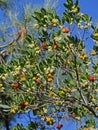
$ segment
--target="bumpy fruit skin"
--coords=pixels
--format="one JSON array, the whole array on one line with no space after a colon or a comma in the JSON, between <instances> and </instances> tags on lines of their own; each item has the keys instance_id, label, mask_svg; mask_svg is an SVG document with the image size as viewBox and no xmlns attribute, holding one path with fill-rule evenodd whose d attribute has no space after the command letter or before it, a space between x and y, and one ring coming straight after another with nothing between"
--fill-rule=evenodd
<instances>
[{"instance_id":1,"label":"bumpy fruit skin","mask_svg":"<svg viewBox=\"0 0 98 130\"><path fill-rule=\"evenodd\" d=\"M52 77L50 77L46 80L49 82L52 82L53 78L52 80Z\"/></svg>"},{"instance_id":2,"label":"bumpy fruit skin","mask_svg":"<svg viewBox=\"0 0 98 130\"><path fill-rule=\"evenodd\" d=\"M4 84L0 83L0 87L4 86L2 85Z\"/></svg>"},{"instance_id":3,"label":"bumpy fruit skin","mask_svg":"<svg viewBox=\"0 0 98 130\"><path fill-rule=\"evenodd\" d=\"M63 28L62 31L62 33L69 33L71 31L67 28Z\"/></svg>"},{"instance_id":4,"label":"bumpy fruit skin","mask_svg":"<svg viewBox=\"0 0 98 130\"><path fill-rule=\"evenodd\" d=\"M56 127L58 129L60 129L64 126L61 124L57 124Z\"/></svg>"},{"instance_id":5,"label":"bumpy fruit skin","mask_svg":"<svg viewBox=\"0 0 98 130\"><path fill-rule=\"evenodd\" d=\"M15 84L10 85L15 88L19 88L20 84L18 83L13 83Z\"/></svg>"},{"instance_id":6,"label":"bumpy fruit skin","mask_svg":"<svg viewBox=\"0 0 98 130\"><path fill-rule=\"evenodd\" d=\"M93 50L90 54L91 56L95 56L96 54L95 50L94 52Z\"/></svg>"},{"instance_id":7,"label":"bumpy fruit skin","mask_svg":"<svg viewBox=\"0 0 98 130\"><path fill-rule=\"evenodd\" d=\"M56 45L58 44L54 45L54 49L58 49L58 45Z\"/></svg>"},{"instance_id":8,"label":"bumpy fruit skin","mask_svg":"<svg viewBox=\"0 0 98 130\"><path fill-rule=\"evenodd\" d=\"M83 54L84 55L80 55L80 59L85 60L83 61L87 60L87 55Z\"/></svg>"},{"instance_id":9,"label":"bumpy fruit skin","mask_svg":"<svg viewBox=\"0 0 98 130\"><path fill-rule=\"evenodd\" d=\"M89 128L85 128L85 130L89 130Z\"/></svg>"},{"instance_id":10,"label":"bumpy fruit skin","mask_svg":"<svg viewBox=\"0 0 98 130\"><path fill-rule=\"evenodd\" d=\"M56 27L58 24L57 23L53 23L52 26L52 27Z\"/></svg>"},{"instance_id":11,"label":"bumpy fruit skin","mask_svg":"<svg viewBox=\"0 0 98 130\"><path fill-rule=\"evenodd\" d=\"M27 78L23 77L19 80L22 82L26 81L26 79Z\"/></svg>"},{"instance_id":12,"label":"bumpy fruit skin","mask_svg":"<svg viewBox=\"0 0 98 130\"><path fill-rule=\"evenodd\" d=\"M30 104L26 101L25 100L24 105L25 107L29 105Z\"/></svg>"},{"instance_id":13,"label":"bumpy fruit skin","mask_svg":"<svg viewBox=\"0 0 98 130\"><path fill-rule=\"evenodd\" d=\"M41 46L45 48L47 45L46 43L42 43L42 45Z\"/></svg>"},{"instance_id":14,"label":"bumpy fruit skin","mask_svg":"<svg viewBox=\"0 0 98 130\"><path fill-rule=\"evenodd\" d=\"M47 125L52 125L57 121L55 120L51 117L46 117L44 120L46 121Z\"/></svg>"},{"instance_id":15,"label":"bumpy fruit skin","mask_svg":"<svg viewBox=\"0 0 98 130\"><path fill-rule=\"evenodd\" d=\"M37 80L37 77L33 77L32 80L35 81Z\"/></svg>"},{"instance_id":16,"label":"bumpy fruit skin","mask_svg":"<svg viewBox=\"0 0 98 130\"><path fill-rule=\"evenodd\" d=\"M89 79L89 81L93 81L92 82L96 79L92 76L90 76Z\"/></svg>"},{"instance_id":17,"label":"bumpy fruit skin","mask_svg":"<svg viewBox=\"0 0 98 130\"><path fill-rule=\"evenodd\" d=\"M26 107L30 104L26 101L22 103L20 103L21 109L27 108Z\"/></svg>"},{"instance_id":18,"label":"bumpy fruit skin","mask_svg":"<svg viewBox=\"0 0 98 130\"><path fill-rule=\"evenodd\" d=\"M39 84L41 84L43 82L39 79L38 79L35 81Z\"/></svg>"}]
</instances>

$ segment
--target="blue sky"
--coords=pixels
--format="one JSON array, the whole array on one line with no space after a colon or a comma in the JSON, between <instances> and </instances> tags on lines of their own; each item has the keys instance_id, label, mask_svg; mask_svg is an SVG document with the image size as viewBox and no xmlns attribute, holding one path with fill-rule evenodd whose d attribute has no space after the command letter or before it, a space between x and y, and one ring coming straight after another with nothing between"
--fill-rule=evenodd
<instances>
[{"instance_id":1,"label":"blue sky","mask_svg":"<svg viewBox=\"0 0 98 130\"><path fill-rule=\"evenodd\" d=\"M94 23L97 22L98 22L98 0L88 0L90 1L86 0L79 0L80 5L81 9L82 12L85 13L90 14L88 15L92 16L92 19Z\"/></svg>"},{"instance_id":2,"label":"blue sky","mask_svg":"<svg viewBox=\"0 0 98 130\"><path fill-rule=\"evenodd\" d=\"M98 0L79 0L79 4L81 8L81 12L85 13L91 16L94 24L97 24L98 22L98 9L97 11L98 7ZM59 13L60 15L64 10L63 2L64 4L65 0L59 0L57 8L57 10ZM28 1L28 3L32 2L32 4L39 4L39 5L43 4L44 0L20 0L23 1L24 6ZM75 130L75 123L71 121L66 124L67 123L65 123L67 127L66 129L69 130ZM1 22L4 18L3 15L3 11L0 11L0 20ZM19 122L20 122L24 120L20 119ZM65 128L64 126L62 130L65 130ZM56 0L52 0L50 1L54 1ZM19 0L15 0L17 1Z\"/></svg>"},{"instance_id":3,"label":"blue sky","mask_svg":"<svg viewBox=\"0 0 98 130\"><path fill-rule=\"evenodd\" d=\"M98 22L98 0L79 0L79 4L81 9L81 12L86 13L92 17L94 19L92 19L94 23ZM58 5L59 9L58 8L59 12L62 12L64 8L63 3L66 1L64 0L57 0L59 1Z\"/></svg>"},{"instance_id":4,"label":"blue sky","mask_svg":"<svg viewBox=\"0 0 98 130\"><path fill-rule=\"evenodd\" d=\"M88 0L90 1L86 0L79 0L79 4L81 9L81 12L85 13L91 16L94 24L97 24L98 22L98 9L97 11L98 5L98 0ZM44 1L51 1L52 4L54 2L57 1L57 0L19 0L21 1L16 0L8 0L11 2L12 1L12 4L14 2L10 8L11 10L13 8L15 10L20 14L22 13L22 8L21 9L22 6L20 5L24 5L23 6L27 3L32 3L33 7L35 4L42 5L43 5ZM67 0L59 0L58 1L57 8L57 12L61 15L64 10L64 8L63 3ZM0 21L1 23L3 19L3 22L5 18L6 20L6 17L4 17L4 14L1 8L0 9ZM20 8L21 10L19 10ZM18 3L20 4L17 4Z\"/></svg>"}]
</instances>

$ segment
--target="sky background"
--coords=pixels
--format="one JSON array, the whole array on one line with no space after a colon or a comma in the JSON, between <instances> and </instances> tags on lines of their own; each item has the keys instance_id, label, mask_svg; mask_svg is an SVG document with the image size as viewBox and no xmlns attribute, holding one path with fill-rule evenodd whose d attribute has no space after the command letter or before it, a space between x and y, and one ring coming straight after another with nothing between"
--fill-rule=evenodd
<instances>
[{"instance_id":1,"label":"sky background","mask_svg":"<svg viewBox=\"0 0 98 130\"><path fill-rule=\"evenodd\" d=\"M81 12L85 13L91 16L92 18L93 23L96 25L98 25L98 0L79 0L79 4L81 9ZM75 121L71 120L66 122L65 123L63 119L62 123L64 124L64 128L63 126L62 130L76 130L75 125ZM42 5L44 2L44 0L19 0L22 2L23 6L27 3L32 3L33 7L35 4ZM64 10L64 8L63 3L67 0L58 0L57 11L59 14L60 16ZM16 120L11 122L11 125L15 124L15 122L21 122L25 124L27 123L23 120L26 119L28 123L28 119L29 120L27 116L26 118L26 115L23 115L20 119L16 118ZM1 8L0 6L0 23L6 19L6 18L2 9ZM16 5L13 5L13 9L16 8L14 9L18 9L19 12L23 12L20 10L22 9L20 5L17 3L20 1L16 0L15 1ZM57 0L49 0L53 2ZM2 26L1 23L0 26ZM10 0L13 1L15 0ZM25 116L25 118L23 117Z\"/></svg>"},{"instance_id":2,"label":"sky background","mask_svg":"<svg viewBox=\"0 0 98 130\"><path fill-rule=\"evenodd\" d=\"M95 24L98 23L98 0L88 0L90 1L86 0L79 0L79 4L81 8L81 10L83 13L87 13L88 15L92 16L93 20L93 21ZM39 5L43 5L43 4L45 0L14 0L10 0L10 3L12 3L12 7L9 9L13 8L14 9L18 8L17 12L18 10L20 13L22 9L21 9L20 5L21 4L22 6L23 4L23 6L27 3L32 3L32 5L38 4ZM58 0L58 1L57 8L57 13L58 11L60 15L63 11L64 9L63 3L67 0ZM3 19L4 21L4 16L3 18L4 15L2 10L0 6L0 23ZM57 1L57 0L46 0L47 1L51 1L51 3ZM19 5L18 3L19 3L20 3Z\"/></svg>"},{"instance_id":3,"label":"sky background","mask_svg":"<svg viewBox=\"0 0 98 130\"><path fill-rule=\"evenodd\" d=\"M81 9L81 12L86 13L92 17L93 18L93 22L96 23L98 23L98 0L79 0L79 4ZM60 6L61 11L63 11L64 7L63 8L63 3L67 0L57 0L59 1L58 5Z\"/></svg>"}]
</instances>

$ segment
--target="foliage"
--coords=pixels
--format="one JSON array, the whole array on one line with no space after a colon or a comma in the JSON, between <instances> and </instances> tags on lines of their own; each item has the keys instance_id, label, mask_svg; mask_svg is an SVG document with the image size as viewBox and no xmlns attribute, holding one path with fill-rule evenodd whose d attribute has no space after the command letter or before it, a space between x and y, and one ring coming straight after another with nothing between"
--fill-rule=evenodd
<instances>
[{"instance_id":1,"label":"foliage","mask_svg":"<svg viewBox=\"0 0 98 130\"><path fill-rule=\"evenodd\" d=\"M6 6L8 1L6 0L0 0L0 5L5 6Z\"/></svg>"},{"instance_id":2,"label":"foliage","mask_svg":"<svg viewBox=\"0 0 98 130\"><path fill-rule=\"evenodd\" d=\"M11 118L15 113L22 113L28 111L32 109L35 115L39 115L42 120L50 127L54 125L56 120L54 119L58 119L58 124L55 128L60 129L63 127L60 121L64 116L64 115L68 109L68 115L69 117L79 121L88 115L92 116L91 120L86 122L88 127L95 127L94 117L98 117L98 87L98 64L93 61L94 57L97 57L97 51L98 47L97 43L88 55L87 53L87 48L85 48L88 39L94 38L88 34L92 33L96 33L96 27L93 27L90 17L86 14L80 13L80 8L78 4L78 0L74 3L72 0L68 0L64 3L65 9L61 19L58 15L54 10L42 8L41 7L40 11L35 11L32 15L34 22L34 26L36 30L34 35L27 33L24 41L17 39L17 43L12 50L12 55L14 58L12 62L8 62L0 65L0 101L2 106L6 108L5 104L9 106L8 108L11 108L10 111L11 112L7 111ZM21 39L23 35L22 36L22 32L19 38ZM63 113L59 117L58 113ZM35 126L33 123L33 129ZM3 111L1 110L1 111L3 115ZM15 49L17 46L17 50ZM90 29L93 28L93 30Z\"/></svg>"}]
</instances>

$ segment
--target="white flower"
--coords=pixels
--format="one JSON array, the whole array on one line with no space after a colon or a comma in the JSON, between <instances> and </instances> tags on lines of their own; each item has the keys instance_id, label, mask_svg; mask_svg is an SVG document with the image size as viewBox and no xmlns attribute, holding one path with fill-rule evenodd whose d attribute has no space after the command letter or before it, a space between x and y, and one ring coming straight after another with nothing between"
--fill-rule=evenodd
<instances>
[{"instance_id":1,"label":"white flower","mask_svg":"<svg viewBox=\"0 0 98 130\"><path fill-rule=\"evenodd\" d=\"M56 19L52 19L52 23L58 23L58 19L54 18Z\"/></svg>"},{"instance_id":2,"label":"white flower","mask_svg":"<svg viewBox=\"0 0 98 130\"><path fill-rule=\"evenodd\" d=\"M61 39L61 37L54 37L55 42L59 42Z\"/></svg>"},{"instance_id":3,"label":"white flower","mask_svg":"<svg viewBox=\"0 0 98 130\"><path fill-rule=\"evenodd\" d=\"M39 28L39 24L37 23L35 23L34 26L37 30Z\"/></svg>"}]
</instances>

